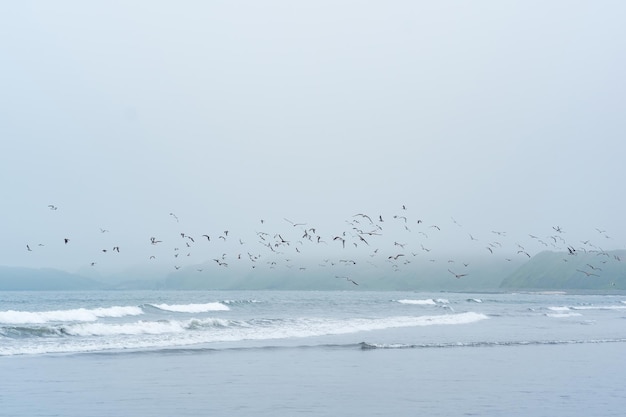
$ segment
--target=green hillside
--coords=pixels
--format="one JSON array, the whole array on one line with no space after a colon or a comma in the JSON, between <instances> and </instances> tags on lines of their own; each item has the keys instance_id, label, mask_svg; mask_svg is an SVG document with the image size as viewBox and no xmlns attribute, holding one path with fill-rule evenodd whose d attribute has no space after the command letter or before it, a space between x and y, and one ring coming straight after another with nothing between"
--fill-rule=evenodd
<instances>
[{"instance_id":1,"label":"green hillside","mask_svg":"<svg viewBox=\"0 0 626 417\"><path fill-rule=\"evenodd\" d=\"M573 289L596 290L626 290L626 250L617 250L602 252L583 252L574 254L559 252L542 252L536 255L502 281L500 288L505 289Z\"/></svg>"}]
</instances>

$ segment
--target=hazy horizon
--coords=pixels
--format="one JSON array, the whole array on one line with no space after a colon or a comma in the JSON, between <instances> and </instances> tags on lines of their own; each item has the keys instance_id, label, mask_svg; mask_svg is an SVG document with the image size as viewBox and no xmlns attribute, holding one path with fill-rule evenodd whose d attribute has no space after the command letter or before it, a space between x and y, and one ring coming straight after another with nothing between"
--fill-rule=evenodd
<instances>
[{"instance_id":1,"label":"hazy horizon","mask_svg":"<svg viewBox=\"0 0 626 417\"><path fill-rule=\"evenodd\" d=\"M283 258L319 260L357 256L366 261L377 247L380 263L399 253L417 253L421 262L461 262L468 257L526 258L544 250L609 250L626 248L626 223L623 219L624 145L624 56L626 5L620 2L487 2L476 3L395 1L390 3L336 2L292 3L286 1L170 4L109 2L103 4L34 2L5 4L0 15L1 80L0 121L0 179L2 187L0 265L57 268L74 272L90 266L104 275L136 266L185 267L225 256L230 260L251 255L276 256L257 232L266 232L274 245L280 235L292 244L275 246ZM332 239L346 232L347 247ZM380 236L359 234L372 231L380 225ZM310 240L301 236L311 227ZM164 241L153 246L151 237Z\"/></svg>"}]
</instances>

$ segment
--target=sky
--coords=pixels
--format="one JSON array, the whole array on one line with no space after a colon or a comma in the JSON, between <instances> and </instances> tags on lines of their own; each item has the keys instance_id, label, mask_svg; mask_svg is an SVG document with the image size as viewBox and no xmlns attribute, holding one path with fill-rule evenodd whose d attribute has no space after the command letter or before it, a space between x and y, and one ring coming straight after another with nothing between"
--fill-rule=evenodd
<instances>
[{"instance_id":1,"label":"sky","mask_svg":"<svg viewBox=\"0 0 626 417\"><path fill-rule=\"evenodd\" d=\"M306 223L328 241L348 230L355 239L353 220L358 213L385 220L385 244L405 242L416 252L426 242L450 253L464 253L472 243L481 254L504 232L510 246L535 254L556 234L567 238L567 244L578 248L587 240L603 250L626 248L625 190L626 4L620 1L437 1L267 1L9 2L0 6L0 225L0 265L62 268L73 272L94 262L120 268L144 262L154 249L150 237L172 242L180 234L218 236L229 229L231 238L261 243L257 233L302 233L287 221ZM116 245L122 249L116 261L101 258Z\"/></svg>"}]
</instances>

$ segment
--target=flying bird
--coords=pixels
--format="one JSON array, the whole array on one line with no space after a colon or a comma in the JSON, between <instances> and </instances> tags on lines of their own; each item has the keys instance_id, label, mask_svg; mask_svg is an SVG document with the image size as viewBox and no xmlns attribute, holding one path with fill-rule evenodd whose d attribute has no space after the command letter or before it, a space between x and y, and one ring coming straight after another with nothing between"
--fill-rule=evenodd
<instances>
[{"instance_id":1,"label":"flying bird","mask_svg":"<svg viewBox=\"0 0 626 417\"><path fill-rule=\"evenodd\" d=\"M350 282L353 283L353 284L358 286L359 284L350 278L346 276L334 276L337 278L341 279L345 279Z\"/></svg>"},{"instance_id":2,"label":"flying bird","mask_svg":"<svg viewBox=\"0 0 626 417\"><path fill-rule=\"evenodd\" d=\"M345 248L345 239L340 236L336 236L332 239L335 240L341 240L342 242L343 248Z\"/></svg>"},{"instance_id":3,"label":"flying bird","mask_svg":"<svg viewBox=\"0 0 626 417\"><path fill-rule=\"evenodd\" d=\"M599 275L582 270L578 269L575 270L582 273L584 273L587 277L592 276L600 277L599 276Z\"/></svg>"},{"instance_id":4,"label":"flying bird","mask_svg":"<svg viewBox=\"0 0 626 417\"><path fill-rule=\"evenodd\" d=\"M372 223L373 223L372 219L367 215L360 213L353 215L353 217L355 217L360 216L369 220L371 224Z\"/></svg>"},{"instance_id":5,"label":"flying bird","mask_svg":"<svg viewBox=\"0 0 626 417\"><path fill-rule=\"evenodd\" d=\"M462 277L467 276L467 274L458 274L454 272L449 269L447 270L452 274L458 279Z\"/></svg>"},{"instance_id":6,"label":"flying bird","mask_svg":"<svg viewBox=\"0 0 626 417\"><path fill-rule=\"evenodd\" d=\"M302 226L306 225L306 223L295 223L288 219L284 218L284 220L288 222L294 226L294 227L297 226L301 225Z\"/></svg>"}]
</instances>

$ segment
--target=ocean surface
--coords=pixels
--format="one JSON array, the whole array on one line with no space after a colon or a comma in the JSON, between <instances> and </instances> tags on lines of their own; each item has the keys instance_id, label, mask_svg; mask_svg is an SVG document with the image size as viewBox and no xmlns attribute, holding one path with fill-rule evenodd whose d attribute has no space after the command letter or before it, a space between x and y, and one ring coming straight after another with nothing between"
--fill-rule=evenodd
<instances>
[{"instance_id":1,"label":"ocean surface","mask_svg":"<svg viewBox=\"0 0 626 417\"><path fill-rule=\"evenodd\" d=\"M626 295L578 295L559 293L482 294L393 292L183 291L96 291L92 292L0 292L0 416L134 416L526 416L626 416Z\"/></svg>"}]
</instances>

